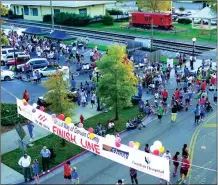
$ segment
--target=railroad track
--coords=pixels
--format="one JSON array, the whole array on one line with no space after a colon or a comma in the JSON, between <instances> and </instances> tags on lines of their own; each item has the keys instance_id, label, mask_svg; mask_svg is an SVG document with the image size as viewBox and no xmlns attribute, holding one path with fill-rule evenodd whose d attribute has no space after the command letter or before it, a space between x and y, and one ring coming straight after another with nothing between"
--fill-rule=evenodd
<instances>
[{"instance_id":1,"label":"railroad track","mask_svg":"<svg viewBox=\"0 0 218 185\"><path fill-rule=\"evenodd\" d=\"M144 39L149 39L150 41L150 37L147 38L142 36L126 35L125 34L101 31L91 30L72 27L57 25L55 25L55 29L60 30L64 30L70 35L81 37L87 37L100 40L112 41L113 42L125 43L129 40L133 40L137 38ZM165 50L174 52L178 52L186 54L192 54L193 46L192 44L181 43L179 42L174 42L166 40L157 39L153 39L153 47L157 49ZM41 27L43 31L51 31L51 24L33 22L29 21L18 21L16 20L2 19L6 21L5 22L4 24L9 25L14 24L12 25L17 26L22 28L26 28L30 27L34 25L35 26ZM198 55L204 52L209 51L215 49L214 47L205 46L199 45L195 45L195 54Z\"/></svg>"}]
</instances>

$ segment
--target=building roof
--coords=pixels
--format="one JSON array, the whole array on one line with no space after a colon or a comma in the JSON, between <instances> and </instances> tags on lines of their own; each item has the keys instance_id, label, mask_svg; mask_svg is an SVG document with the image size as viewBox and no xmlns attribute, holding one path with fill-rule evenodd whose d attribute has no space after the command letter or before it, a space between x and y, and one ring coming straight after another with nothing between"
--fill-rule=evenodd
<instances>
[{"instance_id":1,"label":"building roof","mask_svg":"<svg viewBox=\"0 0 218 185\"><path fill-rule=\"evenodd\" d=\"M216 13L209 7L206 7L204 8L192 15L186 17L191 18L206 19L216 19L217 17Z\"/></svg>"},{"instance_id":2,"label":"building roof","mask_svg":"<svg viewBox=\"0 0 218 185\"><path fill-rule=\"evenodd\" d=\"M52 2L52 6L55 7L79 7L95 5L104 4L108 4L116 2L114 1L55 1L53 0ZM50 1L10 1L10 4L13 5L18 5L41 6L50 6ZM9 1L2 1L2 4L7 3L9 3Z\"/></svg>"}]
</instances>

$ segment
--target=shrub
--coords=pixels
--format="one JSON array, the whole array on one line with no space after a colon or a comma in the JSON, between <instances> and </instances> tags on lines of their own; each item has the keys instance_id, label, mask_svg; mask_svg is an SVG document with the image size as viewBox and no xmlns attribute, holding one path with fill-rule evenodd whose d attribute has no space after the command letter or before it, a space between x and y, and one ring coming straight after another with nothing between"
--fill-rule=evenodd
<instances>
[{"instance_id":1,"label":"shrub","mask_svg":"<svg viewBox=\"0 0 218 185\"><path fill-rule=\"evenodd\" d=\"M182 19L178 19L178 23L185 24L190 24L192 21L190 19L184 18L180 18Z\"/></svg>"},{"instance_id":2,"label":"shrub","mask_svg":"<svg viewBox=\"0 0 218 185\"><path fill-rule=\"evenodd\" d=\"M106 12L111 15L123 15L123 11L118 9L114 9L108 10L107 8Z\"/></svg>"},{"instance_id":3,"label":"shrub","mask_svg":"<svg viewBox=\"0 0 218 185\"><path fill-rule=\"evenodd\" d=\"M43 16L43 22L47 22L51 21L51 14L47 14Z\"/></svg>"},{"instance_id":4,"label":"shrub","mask_svg":"<svg viewBox=\"0 0 218 185\"><path fill-rule=\"evenodd\" d=\"M22 123L26 122L26 119L22 116L20 114L18 118L17 114L17 105L15 104L9 104L1 103L1 125L5 126L9 126L19 124L17 123Z\"/></svg>"},{"instance_id":5,"label":"shrub","mask_svg":"<svg viewBox=\"0 0 218 185\"><path fill-rule=\"evenodd\" d=\"M179 10L182 12L186 10L185 9L182 5L180 8L179 6Z\"/></svg>"},{"instance_id":6,"label":"shrub","mask_svg":"<svg viewBox=\"0 0 218 185\"><path fill-rule=\"evenodd\" d=\"M105 25L113 25L114 19L112 16L107 13L104 17L103 16L102 23Z\"/></svg>"},{"instance_id":7,"label":"shrub","mask_svg":"<svg viewBox=\"0 0 218 185\"><path fill-rule=\"evenodd\" d=\"M91 17L86 15L82 15L73 13L68 13L62 12L60 13L55 15L54 18L55 22L58 24L60 24L70 26L85 26L89 24L91 20Z\"/></svg>"}]
</instances>

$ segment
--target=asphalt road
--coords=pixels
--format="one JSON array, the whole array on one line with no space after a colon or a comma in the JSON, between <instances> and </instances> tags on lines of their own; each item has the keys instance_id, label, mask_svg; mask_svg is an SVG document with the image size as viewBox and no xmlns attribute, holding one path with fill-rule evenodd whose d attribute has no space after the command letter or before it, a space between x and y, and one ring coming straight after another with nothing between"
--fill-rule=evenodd
<instances>
[{"instance_id":1,"label":"asphalt road","mask_svg":"<svg viewBox=\"0 0 218 185\"><path fill-rule=\"evenodd\" d=\"M145 143L152 145L155 140L160 140L165 148L170 150L170 154L174 155L177 150L181 152L183 144L187 143L190 152L193 156L192 161L193 166L190 174L188 180L192 184L202 182L209 184L214 184L216 181L216 173L208 169L198 168L201 166L216 170L216 152L215 144L216 128L214 127L216 116L209 118L212 113L208 113L204 123L203 121L197 128L194 123L194 113L193 115L194 106L189 108L188 112L179 112L175 123L170 122L171 118L170 111L167 115L163 117L162 124L157 120L156 116L151 117L145 121L148 126L140 131L138 130L131 131L122 136L122 143L127 144L130 140L141 142L140 150L144 150ZM72 166L76 166L79 174L81 184L115 184L118 179L124 179L125 184L131 184L129 173L129 168L98 156L88 153L81 158L73 162ZM44 184L63 184L63 167L52 172L47 176L41 178L41 182ZM155 177L139 172L138 175L139 184L159 184L159 179ZM175 184L179 177L171 177L171 183ZM201 148L203 140L207 150L202 150ZM203 124L213 124L213 127L206 126ZM206 135L205 142L201 137ZM193 100L193 105L196 105L196 100ZM171 164L171 174L173 169ZM171 84L171 88L173 89L173 84ZM173 90L169 90L171 95L172 91ZM215 115L215 109L213 113Z\"/></svg>"}]
</instances>

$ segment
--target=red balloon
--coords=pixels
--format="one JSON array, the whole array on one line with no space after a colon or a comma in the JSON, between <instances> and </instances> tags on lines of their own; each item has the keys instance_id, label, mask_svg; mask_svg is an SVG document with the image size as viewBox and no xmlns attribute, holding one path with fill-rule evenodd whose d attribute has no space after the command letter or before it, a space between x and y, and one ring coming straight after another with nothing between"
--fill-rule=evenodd
<instances>
[{"instance_id":1,"label":"red balloon","mask_svg":"<svg viewBox=\"0 0 218 185\"><path fill-rule=\"evenodd\" d=\"M94 129L93 128L89 128L88 131L90 133L94 133Z\"/></svg>"},{"instance_id":2,"label":"red balloon","mask_svg":"<svg viewBox=\"0 0 218 185\"><path fill-rule=\"evenodd\" d=\"M59 114L58 116L58 120L59 119L63 121L65 118L66 117L62 114Z\"/></svg>"},{"instance_id":3,"label":"red balloon","mask_svg":"<svg viewBox=\"0 0 218 185\"><path fill-rule=\"evenodd\" d=\"M45 108L42 106L40 106L40 110L43 111L44 111Z\"/></svg>"},{"instance_id":4,"label":"red balloon","mask_svg":"<svg viewBox=\"0 0 218 185\"><path fill-rule=\"evenodd\" d=\"M26 106L29 104L26 102L23 103L25 107Z\"/></svg>"},{"instance_id":5,"label":"red balloon","mask_svg":"<svg viewBox=\"0 0 218 185\"><path fill-rule=\"evenodd\" d=\"M158 150L154 150L153 153L153 154L158 156L159 155L159 151Z\"/></svg>"},{"instance_id":6,"label":"red balloon","mask_svg":"<svg viewBox=\"0 0 218 185\"><path fill-rule=\"evenodd\" d=\"M117 142L115 143L116 147L120 147L121 145L121 144Z\"/></svg>"}]
</instances>

